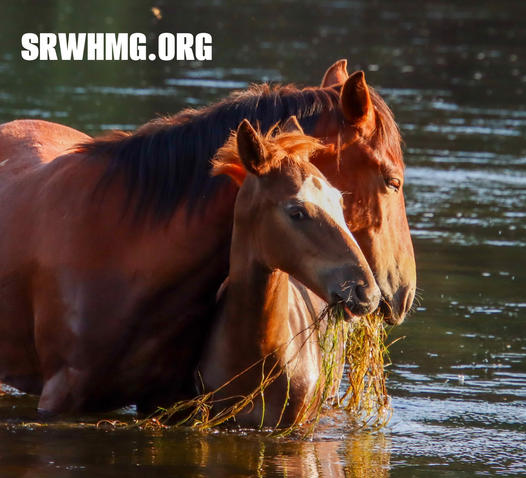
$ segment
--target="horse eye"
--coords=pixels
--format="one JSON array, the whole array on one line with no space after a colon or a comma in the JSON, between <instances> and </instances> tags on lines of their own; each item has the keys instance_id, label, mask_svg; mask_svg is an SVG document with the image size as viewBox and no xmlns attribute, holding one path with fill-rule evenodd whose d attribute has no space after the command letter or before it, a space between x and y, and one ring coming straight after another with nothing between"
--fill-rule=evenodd
<instances>
[{"instance_id":1,"label":"horse eye","mask_svg":"<svg viewBox=\"0 0 526 478\"><path fill-rule=\"evenodd\" d=\"M300 220L304 219L308 217L308 214L306 210L301 206L296 205L292 205L287 207L287 212L290 218L294 220Z\"/></svg>"},{"instance_id":2,"label":"horse eye","mask_svg":"<svg viewBox=\"0 0 526 478\"><path fill-rule=\"evenodd\" d=\"M386 183L387 187L395 191L397 191L399 190L401 186L401 182L400 179L392 177L386 179Z\"/></svg>"}]
</instances>

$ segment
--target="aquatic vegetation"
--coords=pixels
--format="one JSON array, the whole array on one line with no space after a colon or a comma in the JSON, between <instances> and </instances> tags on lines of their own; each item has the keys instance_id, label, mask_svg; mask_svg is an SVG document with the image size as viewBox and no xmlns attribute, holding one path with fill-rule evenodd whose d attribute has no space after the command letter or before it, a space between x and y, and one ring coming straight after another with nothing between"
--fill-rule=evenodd
<instances>
[{"instance_id":1,"label":"aquatic vegetation","mask_svg":"<svg viewBox=\"0 0 526 478\"><path fill-rule=\"evenodd\" d=\"M335 407L346 411L357 427L370 426L378 427L387 424L391 415L390 398L387 391L385 369L388 365L387 331L381 314L375 313L359 318L343 321L344 309L337 306L324 310L312 326L312 333L317 333L321 352L321 366L319 379L311 400L305 406L292 425L282 429L279 425L289 397L284 395L280 419L270 431L281 436L296 432L306 436L312 434L325 408ZM186 426L199 430L208 430L228 422L235 422L236 415L253 407L256 400L262 400L262 423L265 410L265 392L272 383L287 371L275 362L271 363L271 353L263 358L235 376L216 390L203 393L189 400L180 401L167 408L160 409L149 418L136 421L135 426L149 429L157 427ZM214 398L216 393L255 367L261 368L261 381L253 391L245 396L233 397L222 409ZM343 372L345 388L339 387ZM216 413L212 413L213 407L221 409Z\"/></svg>"},{"instance_id":2,"label":"aquatic vegetation","mask_svg":"<svg viewBox=\"0 0 526 478\"><path fill-rule=\"evenodd\" d=\"M374 313L353 321L350 327L345 348L346 376L349 384L340 400L340 404L360 421L379 426L385 425L389 421L391 414L390 398L386 386L386 373L385 368L390 364L389 360L388 347L392 344L386 345L388 333L384 325L383 315Z\"/></svg>"}]
</instances>

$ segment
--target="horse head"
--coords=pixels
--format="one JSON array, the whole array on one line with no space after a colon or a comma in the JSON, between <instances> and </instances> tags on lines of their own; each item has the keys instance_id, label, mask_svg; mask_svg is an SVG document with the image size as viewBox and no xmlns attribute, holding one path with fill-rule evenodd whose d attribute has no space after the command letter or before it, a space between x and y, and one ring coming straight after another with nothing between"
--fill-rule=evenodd
<instances>
[{"instance_id":1,"label":"horse head","mask_svg":"<svg viewBox=\"0 0 526 478\"><path fill-rule=\"evenodd\" d=\"M328 183L320 171L309 161L309 157L322 147L318 141L304 134L296 120L293 116L278 134L273 129L264 136L258 132L244 119L237 131L218 153L214 162L214 174L227 174L240 184L235 208L234 235L244 234L251 249L254 260L267 270L282 270L301 282L329 304L344 303L350 313L360 316L377 309L380 293L371 270L361 250L348 228L344 218L342 197L339 191ZM231 259L231 266L236 262Z\"/></svg>"},{"instance_id":2,"label":"horse head","mask_svg":"<svg viewBox=\"0 0 526 478\"><path fill-rule=\"evenodd\" d=\"M345 220L361 248L372 270L382 294L381 307L387 322L393 324L401 324L412 305L416 287L416 270L413 248L406 215L403 191L404 171L400 134L391 112L379 94L367 85L364 74L361 70L348 76L345 60L340 60L330 67L323 77L321 88L333 89L339 93L338 112L318 122L319 128L325 128L323 132L318 131L315 136L324 138L328 147L318 153L313 160L334 186L343 192Z\"/></svg>"}]
</instances>

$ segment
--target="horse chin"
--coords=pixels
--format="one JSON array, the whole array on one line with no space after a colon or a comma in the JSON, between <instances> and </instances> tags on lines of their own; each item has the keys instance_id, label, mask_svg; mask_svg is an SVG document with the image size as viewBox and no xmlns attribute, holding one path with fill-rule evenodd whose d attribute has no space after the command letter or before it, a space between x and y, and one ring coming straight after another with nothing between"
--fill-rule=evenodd
<instances>
[{"instance_id":1,"label":"horse chin","mask_svg":"<svg viewBox=\"0 0 526 478\"><path fill-rule=\"evenodd\" d=\"M404 315L397 317L395 315L392 305L389 304L384 296L380 302L378 309L374 312L383 315L384 322L389 325L399 325L403 322L405 317Z\"/></svg>"}]
</instances>

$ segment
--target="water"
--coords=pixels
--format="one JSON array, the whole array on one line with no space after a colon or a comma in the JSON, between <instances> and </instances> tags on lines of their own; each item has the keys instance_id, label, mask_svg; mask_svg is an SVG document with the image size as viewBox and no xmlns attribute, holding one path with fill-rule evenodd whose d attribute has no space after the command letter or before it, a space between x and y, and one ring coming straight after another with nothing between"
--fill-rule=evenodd
<instances>
[{"instance_id":1,"label":"water","mask_svg":"<svg viewBox=\"0 0 526 478\"><path fill-rule=\"evenodd\" d=\"M393 109L404 135L407 168L406 195L423 301L416 312L393 335L407 337L393 346L389 384L395 414L389 426L381 431L352 432L341 417L328 417L312 441L272 438L256 433L229 433L203 434L186 431L153 432L97 430L69 422L52 427L20 424L35 419L33 397L5 395L0 398L0 476L51 477L90 476L328 476L423 477L526 476L526 278L526 145L523 139L526 132L526 3L509 0L478 2L465 1L415 2L338 1L318 2L259 1L250 3L222 0L183 6L158 1L164 19L154 20L148 2L94 1L81 7L57 0L46 2L9 2L0 18L0 122L26 116L61 122L94 134L112 128L132 129L160 113L171 113L215 101L234 89L265 80L317 85L326 67L336 59L349 57L352 69L362 68ZM106 31L115 32L208 31L214 35L214 61L209 63L20 62L18 55L20 34L27 31ZM91 424L99 417L86 417Z\"/></svg>"}]
</instances>

